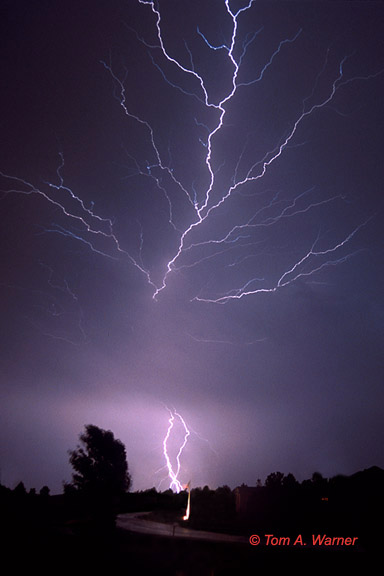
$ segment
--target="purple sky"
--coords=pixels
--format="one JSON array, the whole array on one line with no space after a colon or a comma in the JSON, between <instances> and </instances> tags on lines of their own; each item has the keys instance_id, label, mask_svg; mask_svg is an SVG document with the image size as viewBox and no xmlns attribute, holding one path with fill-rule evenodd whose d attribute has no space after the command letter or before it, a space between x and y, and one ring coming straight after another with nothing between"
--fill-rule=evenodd
<instances>
[{"instance_id":1,"label":"purple sky","mask_svg":"<svg viewBox=\"0 0 384 576\"><path fill-rule=\"evenodd\" d=\"M88 422L110 430L125 443L134 489L169 487L162 450L171 408L179 411L192 431L181 459L180 481L202 486L253 484L275 470L294 474L300 481L318 470L326 476L351 473L373 465L384 466L383 451L383 175L382 148L384 81L384 4L375 2L253 2L246 11L246 1L203 0L160 1L158 15L148 1L44 1L8 0L1 5L2 68L0 169L1 347L1 483L13 487L20 481L39 490L45 483L56 493L72 477L67 454ZM173 464L184 435L176 422L168 443Z\"/></svg>"}]
</instances>

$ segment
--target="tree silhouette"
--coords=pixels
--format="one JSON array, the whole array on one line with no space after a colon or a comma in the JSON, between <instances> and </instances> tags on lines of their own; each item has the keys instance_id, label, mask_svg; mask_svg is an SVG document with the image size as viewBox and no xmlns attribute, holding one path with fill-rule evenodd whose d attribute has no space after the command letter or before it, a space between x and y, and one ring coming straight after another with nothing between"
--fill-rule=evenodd
<instances>
[{"instance_id":1,"label":"tree silhouette","mask_svg":"<svg viewBox=\"0 0 384 576\"><path fill-rule=\"evenodd\" d=\"M272 473L268 475L265 481L265 486L269 488L276 489L282 488L281 487L283 482L284 474L278 471Z\"/></svg>"},{"instance_id":2,"label":"tree silhouette","mask_svg":"<svg viewBox=\"0 0 384 576\"><path fill-rule=\"evenodd\" d=\"M128 469L125 446L120 440L114 438L113 432L102 429L94 425L85 425L85 432L80 435L80 443L75 450L69 451L71 464L74 470L71 487L77 491L87 495L105 498L118 498L128 491L131 485L131 479Z\"/></svg>"},{"instance_id":3,"label":"tree silhouette","mask_svg":"<svg viewBox=\"0 0 384 576\"><path fill-rule=\"evenodd\" d=\"M45 485L40 489L39 494L41 497L46 498L50 495L50 490L48 486Z\"/></svg>"},{"instance_id":4,"label":"tree silhouette","mask_svg":"<svg viewBox=\"0 0 384 576\"><path fill-rule=\"evenodd\" d=\"M291 490L296 488L299 486L299 482L296 479L292 473L288 473L288 475L284 476L282 480L282 486L286 489Z\"/></svg>"},{"instance_id":5,"label":"tree silhouette","mask_svg":"<svg viewBox=\"0 0 384 576\"><path fill-rule=\"evenodd\" d=\"M26 496L27 492L24 484L21 480L14 489L13 491L16 496L16 497L21 498L25 496Z\"/></svg>"}]
</instances>

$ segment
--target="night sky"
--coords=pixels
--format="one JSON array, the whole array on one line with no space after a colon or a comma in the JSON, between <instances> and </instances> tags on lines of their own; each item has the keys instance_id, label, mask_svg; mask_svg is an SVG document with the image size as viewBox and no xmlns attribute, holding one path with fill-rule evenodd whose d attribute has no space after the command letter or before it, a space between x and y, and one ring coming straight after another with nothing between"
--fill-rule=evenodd
<instances>
[{"instance_id":1,"label":"night sky","mask_svg":"<svg viewBox=\"0 0 384 576\"><path fill-rule=\"evenodd\" d=\"M1 483L13 488L19 481L38 490L46 483L56 494L72 476L68 457L86 423L109 429L125 444L134 490L170 487L162 449L171 409L181 414L191 432L181 460L180 480L193 486L252 485L273 471L292 472L300 482L317 470L327 477L384 465L383 403L384 289L383 250L384 2L259 1L225 0L161 0L157 3L113 0L4 0L1 4L0 298L1 314ZM177 417L167 446L173 463L185 434Z\"/></svg>"}]
</instances>

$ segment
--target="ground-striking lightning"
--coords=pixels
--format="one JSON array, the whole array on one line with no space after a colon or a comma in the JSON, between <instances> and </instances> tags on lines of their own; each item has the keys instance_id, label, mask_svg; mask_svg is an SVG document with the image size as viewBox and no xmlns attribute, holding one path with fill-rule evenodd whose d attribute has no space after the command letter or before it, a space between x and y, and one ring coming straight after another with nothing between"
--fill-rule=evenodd
<instances>
[{"instance_id":1,"label":"ground-striking lightning","mask_svg":"<svg viewBox=\"0 0 384 576\"><path fill-rule=\"evenodd\" d=\"M163 454L165 459L168 472L168 476L170 480L170 488L178 493L184 489L183 485L180 481L179 476L181 469L181 464L180 460L184 449L187 443L190 432L183 417L175 410L168 409L170 415L168 428L163 441ZM175 432L174 428L175 424L181 426L183 439L178 446L173 464L172 463L172 458L169 454L170 450L168 445L171 435Z\"/></svg>"}]
</instances>

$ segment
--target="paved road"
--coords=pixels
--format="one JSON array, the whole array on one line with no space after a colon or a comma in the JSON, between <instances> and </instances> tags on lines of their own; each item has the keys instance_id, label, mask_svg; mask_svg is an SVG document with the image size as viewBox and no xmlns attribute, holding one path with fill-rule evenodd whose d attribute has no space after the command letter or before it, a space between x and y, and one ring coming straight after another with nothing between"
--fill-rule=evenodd
<instances>
[{"instance_id":1,"label":"paved road","mask_svg":"<svg viewBox=\"0 0 384 576\"><path fill-rule=\"evenodd\" d=\"M128 531L156 535L171 537L207 540L221 542L248 542L247 538L240 536L236 536L203 531L198 531L183 527L177 524L166 524L145 519L144 513L126 513L117 516L117 526Z\"/></svg>"}]
</instances>

